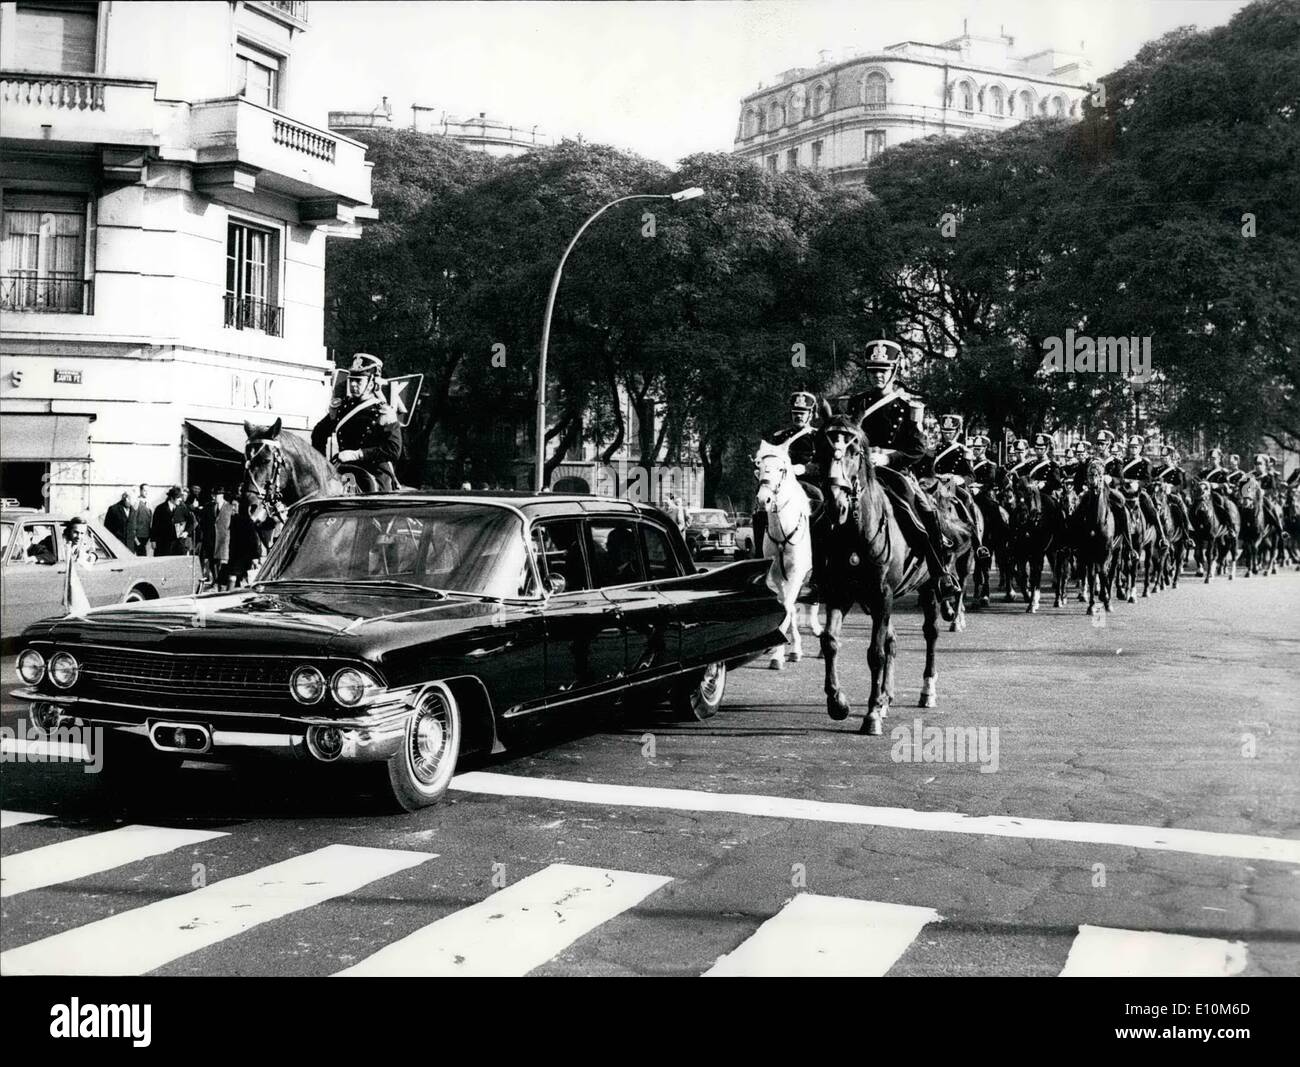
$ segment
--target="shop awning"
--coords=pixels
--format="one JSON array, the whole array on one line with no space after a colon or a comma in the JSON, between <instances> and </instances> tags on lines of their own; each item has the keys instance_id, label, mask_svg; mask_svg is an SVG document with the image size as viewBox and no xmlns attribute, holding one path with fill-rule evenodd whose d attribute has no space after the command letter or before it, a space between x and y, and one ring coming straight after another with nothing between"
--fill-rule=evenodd
<instances>
[{"instance_id":1,"label":"shop awning","mask_svg":"<svg viewBox=\"0 0 1300 1067\"><path fill-rule=\"evenodd\" d=\"M225 423L206 420L186 420L186 427L189 432L189 448L192 455L229 462L243 463L244 450L247 438L243 423ZM302 435L300 431L285 430L281 433ZM197 437L193 431L198 431Z\"/></svg>"},{"instance_id":2,"label":"shop awning","mask_svg":"<svg viewBox=\"0 0 1300 1067\"><path fill-rule=\"evenodd\" d=\"M94 416L84 415L28 414L5 414L0 420L0 460L13 461L90 460L89 428Z\"/></svg>"}]
</instances>

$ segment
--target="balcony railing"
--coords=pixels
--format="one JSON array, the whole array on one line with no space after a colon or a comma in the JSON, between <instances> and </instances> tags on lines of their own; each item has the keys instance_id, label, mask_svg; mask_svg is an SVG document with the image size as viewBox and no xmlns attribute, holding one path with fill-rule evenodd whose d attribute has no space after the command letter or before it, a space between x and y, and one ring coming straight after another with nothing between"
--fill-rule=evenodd
<instances>
[{"instance_id":1,"label":"balcony railing","mask_svg":"<svg viewBox=\"0 0 1300 1067\"><path fill-rule=\"evenodd\" d=\"M15 311L84 314L93 314L93 281L84 278L65 276L39 276L34 273L0 276L0 310Z\"/></svg>"},{"instance_id":2,"label":"balcony railing","mask_svg":"<svg viewBox=\"0 0 1300 1067\"><path fill-rule=\"evenodd\" d=\"M7 105L33 105L59 110L105 110L105 80L91 76L70 77L59 74L6 73L0 79L0 103Z\"/></svg>"},{"instance_id":3,"label":"balcony railing","mask_svg":"<svg viewBox=\"0 0 1300 1067\"><path fill-rule=\"evenodd\" d=\"M283 13L305 24L308 22L308 5L307 0L260 0L267 6Z\"/></svg>"},{"instance_id":4,"label":"balcony railing","mask_svg":"<svg viewBox=\"0 0 1300 1067\"><path fill-rule=\"evenodd\" d=\"M224 297L224 326L259 331L275 337L283 337L283 307L250 297L240 297L232 293L226 293Z\"/></svg>"},{"instance_id":5,"label":"balcony railing","mask_svg":"<svg viewBox=\"0 0 1300 1067\"><path fill-rule=\"evenodd\" d=\"M312 129L298 125L283 119L275 118L273 122L272 138L275 143L332 164L335 162L337 141Z\"/></svg>"}]
</instances>

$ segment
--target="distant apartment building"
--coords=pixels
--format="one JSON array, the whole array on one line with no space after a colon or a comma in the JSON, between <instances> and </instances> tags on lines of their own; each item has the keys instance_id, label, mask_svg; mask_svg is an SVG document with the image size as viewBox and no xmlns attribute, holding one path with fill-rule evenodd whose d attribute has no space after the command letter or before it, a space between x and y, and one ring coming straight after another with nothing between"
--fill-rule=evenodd
<instances>
[{"instance_id":1,"label":"distant apartment building","mask_svg":"<svg viewBox=\"0 0 1300 1067\"><path fill-rule=\"evenodd\" d=\"M1014 38L1006 35L992 38L964 35L940 44L905 41L877 51L833 61L825 51L817 66L784 71L773 86L763 87L742 99L734 152L773 172L812 167L828 171L835 180L849 185L865 181L867 168L885 149L909 140L936 134L960 135L973 130L1002 130L1033 117L1078 117L1093 79L1092 66L1081 54L1050 49L1020 56L1013 54Z\"/></svg>"},{"instance_id":2,"label":"distant apartment building","mask_svg":"<svg viewBox=\"0 0 1300 1067\"><path fill-rule=\"evenodd\" d=\"M483 112L472 118L462 118L441 109L419 105L411 105L412 119L408 128L418 132L448 137L469 150L482 152L498 158L515 156L553 143L537 123L530 126L516 126ZM330 111L328 121L331 129L345 134L358 135L369 129L395 129L392 108L385 96L380 105L368 111Z\"/></svg>"},{"instance_id":3,"label":"distant apartment building","mask_svg":"<svg viewBox=\"0 0 1300 1067\"><path fill-rule=\"evenodd\" d=\"M328 237L354 235L372 217L370 168L362 144L297 119L299 73L313 61L307 3L247 0L163 3L20 0L0 4L0 493L63 511L102 511L127 485L230 484L242 476L243 421L283 423L302 432L327 409L331 366L324 346L324 270Z\"/></svg>"}]
</instances>

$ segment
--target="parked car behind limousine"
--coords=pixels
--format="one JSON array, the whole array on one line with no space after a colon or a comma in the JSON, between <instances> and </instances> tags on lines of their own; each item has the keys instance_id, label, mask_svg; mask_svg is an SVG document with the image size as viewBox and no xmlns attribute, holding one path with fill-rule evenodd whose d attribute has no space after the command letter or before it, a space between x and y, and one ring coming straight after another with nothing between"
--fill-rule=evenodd
<instances>
[{"instance_id":1,"label":"parked car behind limousine","mask_svg":"<svg viewBox=\"0 0 1300 1067\"><path fill-rule=\"evenodd\" d=\"M31 703L33 720L50 727L75 724L105 727L103 772L147 781L186 759L235 760L267 751L325 764L362 763L397 804L411 811L434 802L445 792L462 753L501 750L536 722L570 716L583 705L668 698L683 719L710 718L723 700L728 668L777 643L783 607L764 582L766 564L749 562L697 574L674 523L654 507L585 496L400 493L304 501L295 507L251 589L97 609L83 617L41 622L25 631L17 667L25 685L14 696Z\"/></svg>"},{"instance_id":2,"label":"parked car behind limousine","mask_svg":"<svg viewBox=\"0 0 1300 1067\"><path fill-rule=\"evenodd\" d=\"M690 508L688 512L688 524L684 535L695 558L704 559L712 555L736 556L736 525L724 510L717 508Z\"/></svg>"},{"instance_id":3,"label":"parked car behind limousine","mask_svg":"<svg viewBox=\"0 0 1300 1067\"><path fill-rule=\"evenodd\" d=\"M71 516L58 516L28 508L1 508L0 513L0 639L9 644L27 626L40 619L60 613L68 563L63 531ZM84 589L91 606L148 600L194 593L199 577L198 559L190 556L139 557L115 538L99 521L86 520L91 552L90 563L79 568Z\"/></svg>"}]
</instances>

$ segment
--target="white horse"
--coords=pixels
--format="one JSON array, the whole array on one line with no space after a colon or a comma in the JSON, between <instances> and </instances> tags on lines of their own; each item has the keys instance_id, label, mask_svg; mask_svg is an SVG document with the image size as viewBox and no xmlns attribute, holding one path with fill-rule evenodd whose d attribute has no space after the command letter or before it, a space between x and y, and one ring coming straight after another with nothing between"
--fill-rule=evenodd
<instances>
[{"instance_id":1,"label":"white horse","mask_svg":"<svg viewBox=\"0 0 1300 1067\"><path fill-rule=\"evenodd\" d=\"M767 526L762 547L763 557L772 561L765 582L781 599L787 613L780 628L791 646L789 658L796 662L802 658L798 596L812 569L810 503L792 468L787 444L776 445L763 441L755 457L756 476L758 481L756 504L767 513ZM783 670L786 657L786 643L771 649L769 668ZM815 637L822 631L814 604L807 611L809 625Z\"/></svg>"}]
</instances>

